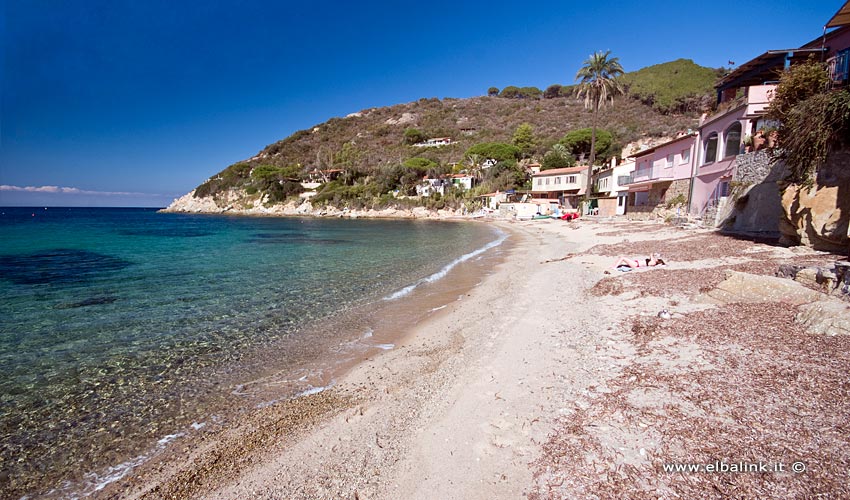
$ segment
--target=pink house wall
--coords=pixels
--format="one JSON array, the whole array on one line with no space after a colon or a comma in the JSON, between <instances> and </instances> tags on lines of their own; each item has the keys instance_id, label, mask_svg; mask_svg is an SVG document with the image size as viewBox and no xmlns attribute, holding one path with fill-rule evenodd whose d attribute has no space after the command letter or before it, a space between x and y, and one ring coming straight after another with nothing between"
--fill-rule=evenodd
<instances>
[{"instance_id":1,"label":"pink house wall","mask_svg":"<svg viewBox=\"0 0 850 500\"><path fill-rule=\"evenodd\" d=\"M691 177L694 157L696 136L690 135L670 142L659 147L650 153L636 157L635 177L639 179L639 173L652 171L646 176L647 180L652 179L659 179L665 181L687 179ZM666 166L669 155L673 155L673 167Z\"/></svg>"},{"instance_id":2,"label":"pink house wall","mask_svg":"<svg viewBox=\"0 0 850 500\"><path fill-rule=\"evenodd\" d=\"M698 138L698 157L696 161L696 174L693 184L690 209L691 213L697 215L701 214L715 190L722 180L729 180L734 172L736 155L741 152L739 147L733 155L725 156L727 140L726 133L734 123L739 122L742 126L741 141L748 134L752 133L750 120L744 117L747 107L742 106L701 126ZM716 157L715 161L707 163L705 161L707 144L710 137L716 133L718 138Z\"/></svg>"}]
</instances>

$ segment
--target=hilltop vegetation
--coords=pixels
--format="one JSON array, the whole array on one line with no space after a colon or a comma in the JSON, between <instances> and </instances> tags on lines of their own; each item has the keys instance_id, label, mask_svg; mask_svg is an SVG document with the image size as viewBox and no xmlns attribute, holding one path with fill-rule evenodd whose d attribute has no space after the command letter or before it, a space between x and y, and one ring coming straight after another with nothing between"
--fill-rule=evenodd
<instances>
[{"instance_id":1,"label":"hilltop vegetation","mask_svg":"<svg viewBox=\"0 0 850 500\"><path fill-rule=\"evenodd\" d=\"M635 72L624 74L623 82L629 95L663 113L678 113L697 112L710 106L714 100L713 91L713 82L723 74L723 69L717 70L700 66L687 58L647 67Z\"/></svg>"},{"instance_id":2,"label":"hilltop vegetation","mask_svg":"<svg viewBox=\"0 0 850 500\"><path fill-rule=\"evenodd\" d=\"M433 177L463 171L474 173L482 180L479 190L469 193L452 192L440 203L452 205L489 190L524 186L524 172L517 163L536 161L549 168L574 164L577 157L590 152L585 130L591 125L591 113L573 94L573 88L554 84L542 92L533 87L490 88L487 96L459 99L424 98L414 102L360 111L343 118L334 118L267 146L254 157L230 166L195 189L195 197L218 197L241 189L245 197L263 197L267 203L280 203L304 190L299 183L315 170L342 170L340 176L322 187L314 202L340 205L377 206L398 203L398 195L415 194L415 185L426 175ZM619 97L614 106L600 110L598 124L603 142L596 147L600 162L619 153L619 147L640 139L671 136L696 124L696 110L692 102L702 102L698 89L711 90L716 71L698 67L690 61L681 60L626 75L633 97ZM452 143L438 147L423 147L422 143L431 138L448 138ZM497 168L481 169L483 161L493 159ZM673 73L665 79L659 76L666 71Z\"/></svg>"}]
</instances>

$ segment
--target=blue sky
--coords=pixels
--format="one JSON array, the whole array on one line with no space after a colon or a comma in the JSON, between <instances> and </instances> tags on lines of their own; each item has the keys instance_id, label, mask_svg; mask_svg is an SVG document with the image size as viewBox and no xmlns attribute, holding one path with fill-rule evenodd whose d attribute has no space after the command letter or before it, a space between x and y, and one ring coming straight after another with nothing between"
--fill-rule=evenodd
<instances>
[{"instance_id":1,"label":"blue sky","mask_svg":"<svg viewBox=\"0 0 850 500\"><path fill-rule=\"evenodd\" d=\"M821 35L823 26L842 4L842 0L795 0L763 2L600 1L594 2L443 2L351 2L100 0L0 0L0 205L164 206L228 165L256 154L262 148L301 129L363 109L412 101L422 97L467 97L485 94L490 86L569 84L590 52L610 49L628 71L684 57L711 68L743 63L769 49L794 48Z\"/></svg>"}]
</instances>

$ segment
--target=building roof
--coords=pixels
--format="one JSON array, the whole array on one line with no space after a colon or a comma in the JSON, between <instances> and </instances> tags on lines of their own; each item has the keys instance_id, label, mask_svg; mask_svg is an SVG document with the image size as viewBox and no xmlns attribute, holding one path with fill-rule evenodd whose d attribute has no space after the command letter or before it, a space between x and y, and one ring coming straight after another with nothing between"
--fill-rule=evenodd
<instances>
[{"instance_id":1,"label":"building roof","mask_svg":"<svg viewBox=\"0 0 850 500\"><path fill-rule=\"evenodd\" d=\"M562 168L545 170L538 173L532 174L533 177L553 175L569 174L574 173L578 173L586 170L589 168L586 166L578 166L576 167Z\"/></svg>"},{"instance_id":2,"label":"building roof","mask_svg":"<svg viewBox=\"0 0 850 500\"><path fill-rule=\"evenodd\" d=\"M681 141L685 139L693 139L696 135L695 131L678 137L664 143L659 144L636 153L631 156L633 158L637 158L645 156L656 151L656 150L671 144Z\"/></svg>"},{"instance_id":3,"label":"building roof","mask_svg":"<svg viewBox=\"0 0 850 500\"><path fill-rule=\"evenodd\" d=\"M838 27L848 25L850 25L850 0L848 0L828 22L825 26L827 28Z\"/></svg>"}]
</instances>

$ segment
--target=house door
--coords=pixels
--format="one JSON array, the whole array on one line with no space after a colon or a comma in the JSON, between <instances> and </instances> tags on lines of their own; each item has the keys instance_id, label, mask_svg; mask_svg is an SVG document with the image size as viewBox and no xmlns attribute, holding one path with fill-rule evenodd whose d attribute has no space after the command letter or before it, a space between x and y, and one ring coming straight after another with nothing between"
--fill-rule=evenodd
<instances>
[{"instance_id":1,"label":"house door","mask_svg":"<svg viewBox=\"0 0 850 500\"><path fill-rule=\"evenodd\" d=\"M617 197L617 202L616 215L624 215L626 207L627 197L626 195L621 195Z\"/></svg>"}]
</instances>

